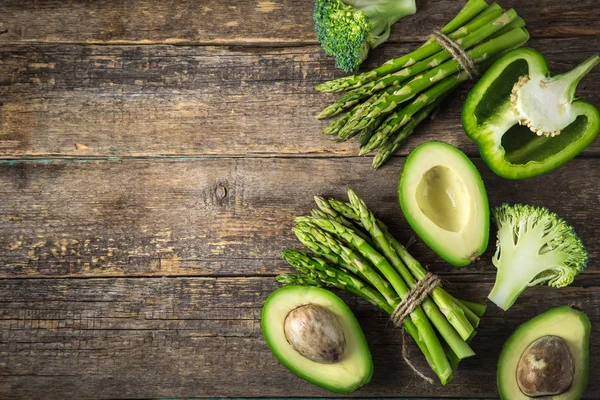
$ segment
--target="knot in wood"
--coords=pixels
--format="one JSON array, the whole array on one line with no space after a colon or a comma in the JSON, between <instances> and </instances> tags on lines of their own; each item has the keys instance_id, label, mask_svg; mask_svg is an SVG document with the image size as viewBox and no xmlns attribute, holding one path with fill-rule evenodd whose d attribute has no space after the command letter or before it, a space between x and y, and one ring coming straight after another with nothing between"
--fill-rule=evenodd
<instances>
[{"instance_id":1,"label":"knot in wood","mask_svg":"<svg viewBox=\"0 0 600 400\"><path fill-rule=\"evenodd\" d=\"M226 187L222 185L217 185L216 190L215 188L215 193L218 200L222 200L226 198L228 193Z\"/></svg>"}]
</instances>

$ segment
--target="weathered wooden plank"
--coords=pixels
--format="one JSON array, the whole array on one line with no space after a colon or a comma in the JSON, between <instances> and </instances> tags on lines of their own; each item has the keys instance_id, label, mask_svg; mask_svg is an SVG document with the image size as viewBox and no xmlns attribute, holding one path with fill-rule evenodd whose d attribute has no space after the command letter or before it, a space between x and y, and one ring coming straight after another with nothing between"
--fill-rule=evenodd
<instances>
[{"instance_id":1,"label":"weathered wooden plank","mask_svg":"<svg viewBox=\"0 0 600 400\"><path fill-rule=\"evenodd\" d=\"M131 279L1 280L0 287L0 390L4 398L37 398L42 393L49 398L118 398L226 396L324 396L332 394L297 379L274 359L263 340L260 329L260 308L265 298L276 286L270 278L142 278ZM598 279L593 287L564 289L530 288L509 312L505 313L491 305L473 344L477 357L462 363L453 382L441 390L441 386L428 384L417 378L401 360L399 331L387 325L386 316L359 299L343 296L355 312L365 331L374 357L375 374L371 384L354 395L367 397L416 396L496 397L495 376L497 357L503 342L519 323L551 307L566 304L577 304L591 317L593 327L590 366L597 364L600 347L598 327L600 322ZM454 282L454 289L467 298L482 300L490 288L490 282L478 282L478 276L471 276L468 282ZM598 369L590 368L590 382L585 399L597 399L600 395L600 377ZM411 345L409 353L419 367L427 370L416 347ZM551 289L555 295L544 295Z\"/></svg>"},{"instance_id":2,"label":"weathered wooden plank","mask_svg":"<svg viewBox=\"0 0 600 400\"><path fill-rule=\"evenodd\" d=\"M281 1L245 0L232 3L215 0L166 2L155 0L136 0L125 2L65 1L3 0L2 5L3 12L0 21L0 29L7 32L0 36L0 41L20 41L98 43L230 44L267 43L316 43L313 29L312 14L313 2L285 0ZM600 15L595 0L586 0L569 3L553 0L526 2L515 0L504 0L500 3L506 8L515 7L520 15L525 19L533 35L539 37L586 35L594 36L600 33L597 22ZM450 20L461 8L465 1L443 0L418 1L418 13L403 20L393 28L391 41L401 41L421 39Z\"/></svg>"},{"instance_id":3,"label":"weathered wooden plank","mask_svg":"<svg viewBox=\"0 0 600 400\"><path fill-rule=\"evenodd\" d=\"M307 213L314 205L311 197L316 194L345 198L347 188L351 187L364 197L372 209L386 221L400 240L407 241L412 235L397 204L396 183L403 159L394 159L389 166L377 172L371 171L369 158L314 159L308 158L226 158L179 161L131 160L120 162L101 161L0 164L0 277L58 276L221 275L275 274L288 270L279 259L279 252L284 248L300 245L290 232L294 217ZM480 160L476 161L486 183L492 205L508 202L521 202L547 206L573 224L589 249L592 259L598 256L600 246L596 238L600 223L600 200L597 183L600 177L600 163L594 159L577 159L550 174L523 181L508 181L495 176ZM478 272L494 272L489 260L494 249L493 240L488 253L470 269L443 268L438 258L422 244L415 245L413 252L425 264L435 264L435 270L449 273ZM590 267L590 274L598 271Z\"/></svg>"},{"instance_id":4,"label":"weathered wooden plank","mask_svg":"<svg viewBox=\"0 0 600 400\"><path fill-rule=\"evenodd\" d=\"M59 155L72 157L143 156L253 155L257 156L307 154L323 156L357 154L356 142L336 143L333 138L321 135L320 131L328 122L314 120L314 116L335 97L312 90L314 84L339 75L317 47L277 48L132 46L8 45L0 48L0 151L0 157L43 157ZM448 101L436 121L425 124L400 152L404 155L419 142L440 139L458 145L470 154L477 154L476 146L462 133L460 110L469 85ZM583 40L532 40L532 45L546 54L555 71L560 72L570 69L600 47L600 36ZM600 69L596 69L580 86L580 96L600 105ZM369 64L376 65L393 56L414 48L415 44L398 44L384 47ZM587 150L586 154L600 154L600 141Z\"/></svg>"}]
</instances>

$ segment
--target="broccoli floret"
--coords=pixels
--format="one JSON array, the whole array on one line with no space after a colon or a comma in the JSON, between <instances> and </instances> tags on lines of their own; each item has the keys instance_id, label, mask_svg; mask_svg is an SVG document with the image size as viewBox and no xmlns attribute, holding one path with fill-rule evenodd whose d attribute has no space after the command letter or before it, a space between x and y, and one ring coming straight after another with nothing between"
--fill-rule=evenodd
<instances>
[{"instance_id":1,"label":"broccoli floret","mask_svg":"<svg viewBox=\"0 0 600 400\"><path fill-rule=\"evenodd\" d=\"M494 287L488 297L492 301L504 310L510 308L526 287L542 284L558 288L571 284L576 276L587 266L588 254L582 242L571 227L562 219L545 208L519 204L512 206L504 204L493 211L493 216L498 226L497 249L492 261L498 270Z\"/></svg>"},{"instance_id":2,"label":"broccoli floret","mask_svg":"<svg viewBox=\"0 0 600 400\"><path fill-rule=\"evenodd\" d=\"M378 46L389 38L392 25L402 17L414 14L416 10L415 0L316 0L313 16L317 38L326 53L336 58L336 66L347 72L356 71L367 56L370 49Z\"/></svg>"}]
</instances>

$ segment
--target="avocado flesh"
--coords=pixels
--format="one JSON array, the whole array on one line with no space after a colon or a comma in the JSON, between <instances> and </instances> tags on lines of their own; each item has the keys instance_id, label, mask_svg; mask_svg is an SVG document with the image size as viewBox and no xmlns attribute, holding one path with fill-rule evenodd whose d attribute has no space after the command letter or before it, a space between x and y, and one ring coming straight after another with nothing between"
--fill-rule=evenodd
<instances>
[{"instance_id":1,"label":"avocado flesh","mask_svg":"<svg viewBox=\"0 0 600 400\"><path fill-rule=\"evenodd\" d=\"M484 252L488 244L489 232L489 209L487 196L483 182L476 168L464 153L452 146L441 142L430 142L418 146L409 156L403 169L399 185L399 198L401 207L408 222L421 239L441 257L455 266L465 266Z\"/></svg>"},{"instance_id":2,"label":"avocado flesh","mask_svg":"<svg viewBox=\"0 0 600 400\"><path fill-rule=\"evenodd\" d=\"M540 397L546 400L578 400L583 394L587 384L588 374L589 337L591 328L590 322L586 315L568 306L562 306L550 310L521 325L506 342L501 352L498 364L497 381L500 396L504 400L513 400L532 399L537 397L529 397L522 393L518 385L516 373L518 363L523 353L530 344L542 337L551 335L561 337L568 345L574 361L575 371L572 384L568 390L560 394Z\"/></svg>"},{"instance_id":3,"label":"avocado flesh","mask_svg":"<svg viewBox=\"0 0 600 400\"><path fill-rule=\"evenodd\" d=\"M301 286L285 286L272 293L266 301L262 309L261 323L263 334L269 347L277 359L292 372L301 378L316 385L337 393L349 393L361 387L370 381L373 369L372 358L362 330L352 312L344 302L331 292L321 288ZM343 330L346 343L344 351L339 362L333 363L321 363L313 361L303 356L293 348L286 338L284 330L285 319L292 310L307 304L318 305L325 308L334 314Z\"/></svg>"}]
</instances>

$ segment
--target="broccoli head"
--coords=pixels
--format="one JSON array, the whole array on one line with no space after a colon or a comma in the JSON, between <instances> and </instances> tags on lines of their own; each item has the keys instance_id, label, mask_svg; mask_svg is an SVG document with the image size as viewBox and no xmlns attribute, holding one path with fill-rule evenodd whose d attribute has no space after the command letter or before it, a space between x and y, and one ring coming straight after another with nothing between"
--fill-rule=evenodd
<instances>
[{"instance_id":1,"label":"broccoli head","mask_svg":"<svg viewBox=\"0 0 600 400\"><path fill-rule=\"evenodd\" d=\"M356 71L371 49L386 41L390 37L391 25L403 17L414 14L416 10L415 0L316 0L313 16L317 38L326 53L336 58L336 66L347 72Z\"/></svg>"},{"instance_id":2,"label":"broccoli head","mask_svg":"<svg viewBox=\"0 0 600 400\"><path fill-rule=\"evenodd\" d=\"M498 226L497 247L492 263L498 268L495 284L488 298L504 310L510 308L526 287L542 284L558 288L571 284L576 276L587 266L588 254L582 242L575 233L572 227L559 217L545 208L519 204L512 206L504 204L493 211L493 216Z\"/></svg>"}]
</instances>

